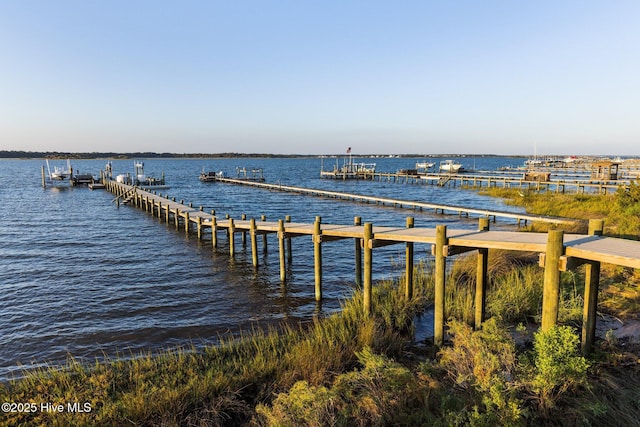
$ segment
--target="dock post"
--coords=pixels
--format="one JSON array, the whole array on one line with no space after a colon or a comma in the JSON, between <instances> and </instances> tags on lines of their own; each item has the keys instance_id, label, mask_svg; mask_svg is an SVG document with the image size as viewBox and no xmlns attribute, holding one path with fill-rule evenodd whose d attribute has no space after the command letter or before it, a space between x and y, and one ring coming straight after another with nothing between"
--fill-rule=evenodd
<instances>
[{"instance_id":1,"label":"dock post","mask_svg":"<svg viewBox=\"0 0 640 427\"><path fill-rule=\"evenodd\" d=\"M157 214L158 218L161 218L162 206L162 201L158 201Z\"/></svg>"},{"instance_id":2,"label":"dock post","mask_svg":"<svg viewBox=\"0 0 640 427\"><path fill-rule=\"evenodd\" d=\"M322 297L322 252L321 243L322 239L321 230L321 217L317 216L314 223L313 241L314 245L314 260L315 282L315 297L316 301L321 301Z\"/></svg>"},{"instance_id":3,"label":"dock post","mask_svg":"<svg viewBox=\"0 0 640 427\"><path fill-rule=\"evenodd\" d=\"M447 229L446 225L437 225L436 230L435 257L435 286L434 309L434 344L441 347L444 343L445 311L445 287L446 265L446 259L444 255L444 247L447 243L446 231Z\"/></svg>"},{"instance_id":4,"label":"dock post","mask_svg":"<svg viewBox=\"0 0 640 427\"><path fill-rule=\"evenodd\" d=\"M250 234L251 242L252 262L254 267L258 266L257 243L256 223L254 218L250 218Z\"/></svg>"},{"instance_id":5,"label":"dock post","mask_svg":"<svg viewBox=\"0 0 640 427\"><path fill-rule=\"evenodd\" d=\"M488 268L488 248L479 248L477 256L477 272L476 279L475 302L475 329L479 330L485 319L486 307L487 274ZM479 221L478 231L489 231L490 225L490 221L488 217L481 217Z\"/></svg>"},{"instance_id":6,"label":"dock post","mask_svg":"<svg viewBox=\"0 0 640 427\"><path fill-rule=\"evenodd\" d=\"M188 234L190 230L190 216L188 211L185 211L184 216L184 220L185 232Z\"/></svg>"},{"instance_id":7,"label":"dock post","mask_svg":"<svg viewBox=\"0 0 640 427\"><path fill-rule=\"evenodd\" d=\"M291 266L293 257L292 256L292 246L291 237L287 237L286 240L287 263ZM290 215L286 215L285 220L286 223L291 223L291 217Z\"/></svg>"},{"instance_id":8,"label":"dock post","mask_svg":"<svg viewBox=\"0 0 640 427\"><path fill-rule=\"evenodd\" d=\"M362 285L362 244L363 240L359 238L355 238L354 248L355 250L355 281L356 285ZM354 226L361 226L361 217L357 216L354 219Z\"/></svg>"},{"instance_id":9,"label":"dock post","mask_svg":"<svg viewBox=\"0 0 640 427\"><path fill-rule=\"evenodd\" d=\"M267 247L267 235L265 232L263 235L263 253L265 253L266 254L268 252ZM265 222L266 220L266 215L261 215L261 221Z\"/></svg>"},{"instance_id":10,"label":"dock post","mask_svg":"<svg viewBox=\"0 0 640 427\"><path fill-rule=\"evenodd\" d=\"M582 333L581 347L584 354L590 353L595 339L596 319L600 272L600 262L596 261L588 261L585 266L585 279L584 302ZM604 228L604 220L598 219L593 219L589 221L588 235L602 236Z\"/></svg>"},{"instance_id":11,"label":"dock post","mask_svg":"<svg viewBox=\"0 0 640 427\"><path fill-rule=\"evenodd\" d=\"M559 266L559 261L564 251L563 240L564 232L561 230L550 230L548 233L545 262L543 297L542 318L541 330L546 331L557 324L559 301L560 273Z\"/></svg>"},{"instance_id":12,"label":"dock post","mask_svg":"<svg viewBox=\"0 0 640 427\"><path fill-rule=\"evenodd\" d=\"M42 184L43 188L46 188L46 184L45 171L44 166L41 167L41 172Z\"/></svg>"},{"instance_id":13,"label":"dock post","mask_svg":"<svg viewBox=\"0 0 640 427\"><path fill-rule=\"evenodd\" d=\"M197 236L198 240L201 240L202 238L202 217L199 216L195 219L197 219Z\"/></svg>"},{"instance_id":14,"label":"dock post","mask_svg":"<svg viewBox=\"0 0 640 427\"><path fill-rule=\"evenodd\" d=\"M406 242L406 257L405 280L405 298L408 302L412 299L413 295L413 286L414 264L414 244L411 242ZM406 228L414 228L414 217L406 217Z\"/></svg>"},{"instance_id":15,"label":"dock post","mask_svg":"<svg viewBox=\"0 0 640 427\"><path fill-rule=\"evenodd\" d=\"M229 246L230 256L233 257L235 253L235 242L234 233L235 227L234 223L233 218L229 218L228 234L229 240Z\"/></svg>"},{"instance_id":16,"label":"dock post","mask_svg":"<svg viewBox=\"0 0 640 427\"><path fill-rule=\"evenodd\" d=\"M174 222L176 230L179 226L179 223L180 211L178 207L176 207L175 209L174 218Z\"/></svg>"},{"instance_id":17,"label":"dock post","mask_svg":"<svg viewBox=\"0 0 640 427\"><path fill-rule=\"evenodd\" d=\"M165 221L167 225L169 222L170 210L170 206L168 203L165 208Z\"/></svg>"},{"instance_id":18,"label":"dock post","mask_svg":"<svg viewBox=\"0 0 640 427\"><path fill-rule=\"evenodd\" d=\"M365 316L371 315L372 309L372 253L373 241L372 223L365 223L364 226L363 239L364 261L363 294L363 307Z\"/></svg>"},{"instance_id":19,"label":"dock post","mask_svg":"<svg viewBox=\"0 0 640 427\"><path fill-rule=\"evenodd\" d=\"M278 221L278 231L279 249L280 271L280 278L281 282L286 282L286 265L285 242L285 233L284 220L280 219Z\"/></svg>"},{"instance_id":20,"label":"dock post","mask_svg":"<svg viewBox=\"0 0 640 427\"><path fill-rule=\"evenodd\" d=\"M243 229L242 233L241 234L241 239L243 248L247 247L246 246L246 234L247 236L246 230ZM242 213L241 218L244 222L246 219L246 214Z\"/></svg>"},{"instance_id":21,"label":"dock post","mask_svg":"<svg viewBox=\"0 0 640 427\"><path fill-rule=\"evenodd\" d=\"M217 248L217 218L214 216L212 216L211 223L211 232L212 246L214 249Z\"/></svg>"}]
</instances>

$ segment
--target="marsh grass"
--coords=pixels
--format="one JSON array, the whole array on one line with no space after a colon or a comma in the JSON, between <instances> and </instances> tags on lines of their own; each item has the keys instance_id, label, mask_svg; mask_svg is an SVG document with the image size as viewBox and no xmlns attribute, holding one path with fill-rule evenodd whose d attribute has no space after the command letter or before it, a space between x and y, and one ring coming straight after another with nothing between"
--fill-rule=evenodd
<instances>
[{"instance_id":1,"label":"marsh grass","mask_svg":"<svg viewBox=\"0 0 640 427\"><path fill-rule=\"evenodd\" d=\"M90 402L92 410L86 414L37 412L8 414L7 425L75 425L94 424L119 425L125 422L137 425L234 425L246 423L252 418L256 404L269 400L277 393L290 388L298 381L304 381L315 387L330 382L337 375L354 367L357 362L357 353L366 347L385 354L400 355L412 337L412 318L424 309L426 295L418 280L413 301L407 303L397 281L387 281L374 287L373 298L374 313L367 317L362 310L362 293L358 291L343 303L341 312L299 327L286 326L276 329L251 331L236 338L221 339L220 344L200 350L193 348L176 348L154 354L144 353L88 366L69 359L66 366L28 371L22 379L0 386L0 397L9 402L48 402L64 404L68 402Z\"/></svg>"}]
</instances>

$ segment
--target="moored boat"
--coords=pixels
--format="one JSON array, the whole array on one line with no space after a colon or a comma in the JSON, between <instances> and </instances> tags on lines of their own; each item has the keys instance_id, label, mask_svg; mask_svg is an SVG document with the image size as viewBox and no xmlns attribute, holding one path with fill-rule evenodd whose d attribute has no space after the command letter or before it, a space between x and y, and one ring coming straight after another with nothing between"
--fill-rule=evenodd
<instances>
[{"instance_id":1,"label":"moored boat","mask_svg":"<svg viewBox=\"0 0 640 427\"><path fill-rule=\"evenodd\" d=\"M463 165L459 163L454 162L454 160L448 159L440 162L439 169L440 172L455 173L464 171Z\"/></svg>"}]
</instances>

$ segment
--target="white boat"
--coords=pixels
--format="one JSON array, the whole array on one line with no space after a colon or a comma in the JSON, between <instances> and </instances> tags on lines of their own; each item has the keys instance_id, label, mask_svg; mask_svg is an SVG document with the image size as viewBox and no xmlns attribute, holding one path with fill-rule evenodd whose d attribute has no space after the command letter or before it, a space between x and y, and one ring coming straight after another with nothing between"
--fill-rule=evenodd
<instances>
[{"instance_id":1,"label":"white boat","mask_svg":"<svg viewBox=\"0 0 640 427\"><path fill-rule=\"evenodd\" d=\"M418 161L417 163L416 161L415 168L417 170L422 170L426 171L434 167L436 163L424 161Z\"/></svg>"},{"instance_id":2,"label":"white boat","mask_svg":"<svg viewBox=\"0 0 640 427\"><path fill-rule=\"evenodd\" d=\"M116 181L119 183L123 183L129 185L133 185L142 187L165 188L169 188L165 184L164 172L161 178L157 178L145 175L144 167L144 163L139 161L134 161L134 173L133 178L129 173L125 174L120 174L116 176ZM111 170L109 166L108 173L111 174Z\"/></svg>"},{"instance_id":3,"label":"white boat","mask_svg":"<svg viewBox=\"0 0 640 427\"><path fill-rule=\"evenodd\" d=\"M67 168L56 166L53 167L53 171L51 168L48 159L45 159L49 176L49 181L63 181L71 177L73 173L72 168L70 164L70 160L67 160Z\"/></svg>"},{"instance_id":4,"label":"white boat","mask_svg":"<svg viewBox=\"0 0 640 427\"><path fill-rule=\"evenodd\" d=\"M446 160L444 160L440 162L439 169L440 172L455 173L464 171L463 165L459 163L457 163L450 159Z\"/></svg>"}]
</instances>

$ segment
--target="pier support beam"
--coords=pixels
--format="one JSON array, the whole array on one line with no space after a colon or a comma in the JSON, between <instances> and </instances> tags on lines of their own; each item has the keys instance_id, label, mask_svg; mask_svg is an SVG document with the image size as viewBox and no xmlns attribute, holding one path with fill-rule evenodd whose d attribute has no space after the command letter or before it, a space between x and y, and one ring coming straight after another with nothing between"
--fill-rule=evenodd
<instances>
[{"instance_id":1,"label":"pier support beam","mask_svg":"<svg viewBox=\"0 0 640 427\"><path fill-rule=\"evenodd\" d=\"M315 283L315 297L316 301L321 301L322 297L322 250L321 243L322 239L321 230L321 217L317 216L314 223L313 241L314 245L314 261Z\"/></svg>"},{"instance_id":2,"label":"pier support beam","mask_svg":"<svg viewBox=\"0 0 640 427\"><path fill-rule=\"evenodd\" d=\"M211 232L212 246L215 250L217 247L217 218L214 216L212 216L211 223Z\"/></svg>"},{"instance_id":3,"label":"pier support beam","mask_svg":"<svg viewBox=\"0 0 640 427\"><path fill-rule=\"evenodd\" d=\"M363 300L363 306L365 315L371 314L372 308L372 251L373 241L372 223L364 223L364 232L363 245L364 255Z\"/></svg>"},{"instance_id":4,"label":"pier support beam","mask_svg":"<svg viewBox=\"0 0 640 427\"><path fill-rule=\"evenodd\" d=\"M550 230L548 233L545 261L543 297L542 316L541 330L546 331L557 324L559 301L560 278L559 261L564 252L563 238L564 234L562 230Z\"/></svg>"},{"instance_id":5,"label":"pier support beam","mask_svg":"<svg viewBox=\"0 0 640 427\"><path fill-rule=\"evenodd\" d=\"M257 241L257 234L255 218L250 218L250 235L251 243L252 263L254 268L258 267Z\"/></svg>"},{"instance_id":6,"label":"pier support beam","mask_svg":"<svg viewBox=\"0 0 640 427\"><path fill-rule=\"evenodd\" d=\"M444 343L445 311L445 287L446 265L446 259L444 255L444 247L447 243L446 231L447 227L444 225L437 225L436 230L435 257L435 286L434 309L434 344L441 347Z\"/></svg>"},{"instance_id":7,"label":"pier support beam","mask_svg":"<svg viewBox=\"0 0 640 427\"><path fill-rule=\"evenodd\" d=\"M247 233L244 229L241 233L241 239L243 248L246 248L246 239ZM246 214L243 213L241 217L241 218L244 222L246 219Z\"/></svg>"},{"instance_id":8,"label":"pier support beam","mask_svg":"<svg viewBox=\"0 0 640 427\"><path fill-rule=\"evenodd\" d=\"M406 242L406 251L405 286L405 298L408 302L412 299L413 295L413 286L414 264L414 244L411 242ZM406 217L406 228L414 228L414 217Z\"/></svg>"},{"instance_id":9,"label":"pier support beam","mask_svg":"<svg viewBox=\"0 0 640 427\"><path fill-rule=\"evenodd\" d=\"M581 346L583 354L590 354L595 338L597 306L599 286L600 270L600 262L596 261L590 261L585 264L585 281L583 319ZM604 220L589 220L588 235L602 236L604 228Z\"/></svg>"},{"instance_id":10,"label":"pier support beam","mask_svg":"<svg viewBox=\"0 0 640 427\"><path fill-rule=\"evenodd\" d=\"M475 329L479 330L485 319L486 293L487 287L488 254L488 249L484 248L478 249L477 262L476 288L475 295ZM479 219L478 231L489 231L490 220L487 216Z\"/></svg>"},{"instance_id":11,"label":"pier support beam","mask_svg":"<svg viewBox=\"0 0 640 427\"><path fill-rule=\"evenodd\" d=\"M234 218L229 218L228 234L229 242L229 247L230 255L232 258L235 254L235 225L233 219Z\"/></svg>"},{"instance_id":12,"label":"pier support beam","mask_svg":"<svg viewBox=\"0 0 640 427\"><path fill-rule=\"evenodd\" d=\"M286 237L286 245L287 261L290 266L292 263L293 258L292 253L292 246L291 237ZM292 216L288 215L284 218L286 223L290 223L291 221L291 217Z\"/></svg>"},{"instance_id":13,"label":"pier support beam","mask_svg":"<svg viewBox=\"0 0 640 427\"><path fill-rule=\"evenodd\" d=\"M355 282L358 286L362 285L362 247L363 241L359 238L355 238L354 248L355 254ZM357 216L354 219L354 226L361 226L361 217Z\"/></svg>"},{"instance_id":14,"label":"pier support beam","mask_svg":"<svg viewBox=\"0 0 640 427\"><path fill-rule=\"evenodd\" d=\"M265 255L268 251L267 240L267 235L265 232L263 235L263 252ZM266 221L266 215L262 215L261 217L261 221L264 222Z\"/></svg>"},{"instance_id":15,"label":"pier support beam","mask_svg":"<svg viewBox=\"0 0 640 427\"><path fill-rule=\"evenodd\" d=\"M280 278L281 282L286 282L286 265L285 242L285 237L286 237L285 233L284 220L280 219L278 221L278 232L279 248L280 270Z\"/></svg>"}]
</instances>

